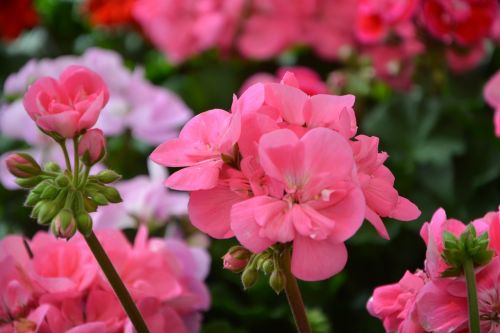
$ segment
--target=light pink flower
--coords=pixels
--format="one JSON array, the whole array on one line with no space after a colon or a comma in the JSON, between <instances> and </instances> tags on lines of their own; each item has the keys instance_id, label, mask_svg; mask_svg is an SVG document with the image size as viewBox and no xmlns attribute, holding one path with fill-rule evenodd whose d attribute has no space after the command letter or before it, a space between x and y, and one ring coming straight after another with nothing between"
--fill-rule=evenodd
<instances>
[{"instance_id":1,"label":"light pink flower","mask_svg":"<svg viewBox=\"0 0 500 333\"><path fill-rule=\"evenodd\" d=\"M292 268L293 274L302 280L321 280L332 276L343 268L347 259L347 253L343 242L354 234L361 224L364 216L364 199L358 186L352 178L354 162L350 148L346 140L336 132L325 128L317 128L307 132L300 140L290 129L276 130L261 137L259 145L260 164L268 176L284 185L285 191L283 197L276 197L261 195L234 205L231 212L231 227L241 244L255 252L260 252L276 242L284 243L293 241Z\"/></svg>"},{"instance_id":2,"label":"light pink flower","mask_svg":"<svg viewBox=\"0 0 500 333\"><path fill-rule=\"evenodd\" d=\"M387 332L412 333L423 333L424 331L419 322L415 307L417 296L419 292L426 282L426 276L422 271L418 271L414 274L407 271L398 283L378 287L374 290L373 295L369 300L367 304L367 308L369 313L383 321L383 326Z\"/></svg>"},{"instance_id":3,"label":"light pink flower","mask_svg":"<svg viewBox=\"0 0 500 333\"><path fill-rule=\"evenodd\" d=\"M420 211L414 204L407 199L399 195L397 191L394 187L395 178L389 169L383 165L388 156L385 152L379 153L378 149L379 139L376 137L370 137L363 135L359 135L351 143L356 163L359 181L363 190L367 205L365 215L366 219L373 225L381 236L387 239L389 238L388 232L383 223L381 217L389 217L404 221L410 221L419 217Z\"/></svg>"},{"instance_id":4,"label":"light pink flower","mask_svg":"<svg viewBox=\"0 0 500 333\"><path fill-rule=\"evenodd\" d=\"M71 138L83 131L89 129L95 125L101 111L106 104L109 98L109 93L105 84L97 74L84 67L78 66L69 66L61 75L59 81L49 77L43 77L38 80L29 88L24 97L24 105L29 115L41 129L49 133L55 133L64 138Z\"/></svg>"},{"instance_id":5,"label":"light pink flower","mask_svg":"<svg viewBox=\"0 0 500 333\"><path fill-rule=\"evenodd\" d=\"M173 139L158 146L151 155L151 159L161 165L173 167L186 167L170 176L166 181L166 185L176 190L197 190L214 188L217 184L220 171L224 163L221 155L234 156L233 149L240 135L240 112L230 113L220 109L214 109L202 113L191 119L182 129L177 139Z\"/></svg>"},{"instance_id":6,"label":"light pink flower","mask_svg":"<svg viewBox=\"0 0 500 333\"><path fill-rule=\"evenodd\" d=\"M244 3L242 0L227 1L219 0L196 0L182 1L170 0L166 1L156 0L138 0L133 9L133 15L149 39L161 50L166 54L170 61L178 63L192 56L215 46L226 48L230 46L237 28Z\"/></svg>"},{"instance_id":7,"label":"light pink flower","mask_svg":"<svg viewBox=\"0 0 500 333\"><path fill-rule=\"evenodd\" d=\"M485 100L491 107L495 109L494 121L495 131L496 136L500 138L500 70L495 75L490 78L486 84L483 90L483 95Z\"/></svg>"}]
</instances>

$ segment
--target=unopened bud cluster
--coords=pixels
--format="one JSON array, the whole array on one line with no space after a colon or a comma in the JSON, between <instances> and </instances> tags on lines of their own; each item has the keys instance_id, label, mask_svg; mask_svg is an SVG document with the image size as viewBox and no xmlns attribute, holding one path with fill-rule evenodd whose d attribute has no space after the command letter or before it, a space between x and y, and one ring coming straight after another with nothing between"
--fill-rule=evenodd
<instances>
[{"instance_id":1,"label":"unopened bud cluster","mask_svg":"<svg viewBox=\"0 0 500 333\"><path fill-rule=\"evenodd\" d=\"M443 236L443 240L444 250L442 254L443 260L450 266L442 274L443 277L447 277L458 276L462 274L464 270L463 266L466 261L471 261L475 267L484 266L490 262L494 253L489 247L489 240L488 233L485 232L478 236L473 225L471 223L459 237L455 237L452 233L444 231Z\"/></svg>"},{"instance_id":2,"label":"unopened bud cluster","mask_svg":"<svg viewBox=\"0 0 500 333\"><path fill-rule=\"evenodd\" d=\"M271 248L261 253L253 254L248 250L241 246L233 246L223 257L223 262L224 268L236 273L242 272L241 279L244 289L248 289L254 286L258 280L261 272L270 277L268 282L271 288L278 294L285 288L286 280L286 276L281 266L282 248Z\"/></svg>"}]
</instances>

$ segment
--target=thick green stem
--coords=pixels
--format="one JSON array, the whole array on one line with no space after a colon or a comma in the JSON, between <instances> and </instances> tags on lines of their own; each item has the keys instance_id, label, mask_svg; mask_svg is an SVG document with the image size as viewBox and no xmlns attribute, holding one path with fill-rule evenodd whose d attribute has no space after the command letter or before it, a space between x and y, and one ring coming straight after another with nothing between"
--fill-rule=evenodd
<instances>
[{"instance_id":1,"label":"thick green stem","mask_svg":"<svg viewBox=\"0 0 500 333\"><path fill-rule=\"evenodd\" d=\"M74 154L74 186L76 187L78 186L79 174L79 165L78 146L78 137L75 137L73 140Z\"/></svg>"},{"instance_id":2,"label":"thick green stem","mask_svg":"<svg viewBox=\"0 0 500 333\"><path fill-rule=\"evenodd\" d=\"M65 160L67 171L68 169L71 173L72 171L72 169L68 152L65 142L66 141L57 141L57 142L60 146L63 152Z\"/></svg>"},{"instance_id":3,"label":"thick green stem","mask_svg":"<svg viewBox=\"0 0 500 333\"><path fill-rule=\"evenodd\" d=\"M469 314L469 333L480 333L480 318L479 314L476 283L473 261L469 259L464 262L464 270L466 279L467 287L468 306Z\"/></svg>"},{"instance_id":4,"label":"thick green stem","mask_svg":"<svg viewBox=\"0 0 500 333\"><path fill-rule=\"evenodd\" d=\"M288 302L293 314L294 319L299 333L310 333L312 332L309 324L301 294L298 284L296 279L291 272L291 261L290 248L283 249L282 262L282 268L286 277L285 290Z\"/></svg>"},{"instance_id":5,"label":"thick green stem","mask_svg":"<svg viewBox=\"0 0 500 333\"><path fill-rule=\"evenodd\" d=\"M82 187L85 186L86 182L87 182L90 171L90 167L89 166L85 166L84 174L82 180L81 184L80 184Z\"/></svg>"},{"instance_id":6,"label":"thick green stem","mask_svg":"<svg viewBox=\"0 0 500 333\"><path fill-rule=\"evenodd\" d=\"M137 333L150 333L142 316L123 282L115 269L113 265L93 231L89 236L84 237L88 245L95 257L106 277L111 285L121 304L131 321Z\"/></svg>"}]
</instances>

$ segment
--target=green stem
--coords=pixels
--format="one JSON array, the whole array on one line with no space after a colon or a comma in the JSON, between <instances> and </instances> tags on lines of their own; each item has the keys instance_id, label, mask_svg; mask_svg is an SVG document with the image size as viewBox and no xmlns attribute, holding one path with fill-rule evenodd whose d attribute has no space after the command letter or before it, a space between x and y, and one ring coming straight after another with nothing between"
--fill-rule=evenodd
<instances>
[{"instance_id":1,"label":"green stem","mask_svg":"<svg viewBox=\"0 0 500 333\"><path fill-rule=\"evenodd\" d=\"M310 328L301 294L298 284L296 279L291 272L291 262L290 247L283 250L282 264L282 268L284 272L286 277L285 290L288 302L293 314L294 319L299 333L312 333L311 328Z\"/></svg>"},{"instance_id":2,"label":"green stem","mask_svg":"<svg viewBox=\"0 0 500 333\"><path fill-rule=\"evenodd\" d=\"M57 141L57 142L60 146L63 152L65 160L67 171L68 169L71 173L72 171L72 169L68 152L65 142L66 141L60 140L62 141Z\"/></svg>"},{"instance_id":3,"label":"green stem","mask_svg":"<svg viewBox=\"0 0 500 333\"><path fill-rule=\"evenodd\" d=\"M93 231L89 235L84 237L88 245L113 289L121 304L131 321L137 333L150 333L142 316L123 282L115 269L113 265Z\"/></svg>"},{"instance_id":4,"label":"green stem","mask_svg":"<svg viewBox=\"0 0 500 333\"><path fill-rule=\"evenodd\" d=\"M464 270L466 279L467 287L467 292L469 315L469 333L480 333L480 319L478 307L477 291L475 274L474 270L473 261L469 259L464 262Z\"/></svg>"},{"instance_id":5,"label":"green stem","mask_svg":"<svg viewBox=\"0 0 500 333\"><path fill-rule=\"evenodd\" d=\"M90 171L90 167L89 166L85 166L84 174L82 180L81 184L79 185L85 186L86 182L87 182Z\"/></svg>"},{"instance_id":6,"label":"green stem","mask_svg":"<svg viewBox=\"0 0 500 333\"><path fill-rule=\"evenodd\" d=\"M74 154L74 186L76 187L78 186L79 170L79 165L78 146L78 137L75 137L73 140Z\"/></svg>"}]
</instances>

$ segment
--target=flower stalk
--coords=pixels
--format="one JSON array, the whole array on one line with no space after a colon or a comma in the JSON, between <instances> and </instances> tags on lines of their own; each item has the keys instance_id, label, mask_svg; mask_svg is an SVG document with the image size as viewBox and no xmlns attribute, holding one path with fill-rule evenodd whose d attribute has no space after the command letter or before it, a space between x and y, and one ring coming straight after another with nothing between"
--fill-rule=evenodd
<instances>
[{"instance_id":1,"label":"flower stalk","mask_svg":"<svg viewBox=\"0 0 500 333\"><path fill-rule=\"evenodd\" d=\"M480 318L479 314L477 293L475 273L474 270L474 265L473 261L469 259L464 262L463 267L465 275L467 287L468 312L469 314L469 333L480 333Z\"/></svg>"},{"instance_id":2,"label":"flower stalk","mask_svg":"<svg viewBox=\"0 0 500 333\"><path fill-rule=\"evenodd\" d=\"M304 304L298 284L296 279L291 272L291 259L290 248L285 248L282 253L281 267L285 275L285 290L288 302L291 310L299 333L311 333L312 331L310 326L308 320Z\"/></svg>"}]
</instances>

